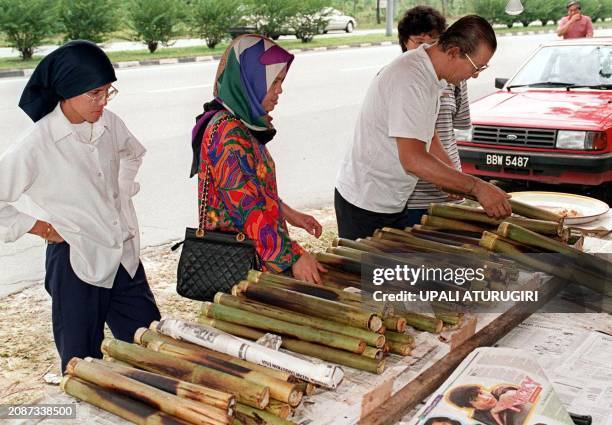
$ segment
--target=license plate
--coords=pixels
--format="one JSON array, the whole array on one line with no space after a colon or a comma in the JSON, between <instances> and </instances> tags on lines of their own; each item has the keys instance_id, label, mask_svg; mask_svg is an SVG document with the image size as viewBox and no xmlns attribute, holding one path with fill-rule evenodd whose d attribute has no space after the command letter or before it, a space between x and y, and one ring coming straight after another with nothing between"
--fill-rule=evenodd
<instances>
[{"instance_id":1,"label":"license plate","mask_svg":"<svg viewBox=\"0 0 612 425\"><path fill-rule=\"evenodd\" d=\"M526 168L529 161L529 157L523 156L512 155L494 154L486 154L485 160L485 164L488 165L505 167L522 168Z\"/></svg>"}]
</instances>

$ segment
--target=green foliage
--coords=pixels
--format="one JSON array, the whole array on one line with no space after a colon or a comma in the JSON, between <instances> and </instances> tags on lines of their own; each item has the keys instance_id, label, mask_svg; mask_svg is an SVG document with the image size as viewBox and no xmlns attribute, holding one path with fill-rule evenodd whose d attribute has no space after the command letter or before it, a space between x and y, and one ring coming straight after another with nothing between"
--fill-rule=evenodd
<instances>
[{"instance_id":1,"label":"green foliage","mask_svg":"<svg viewBox=\"0 0 612 425\"><path fill-rule=\"evenodd\" d=\"M238 7L242 4L239 0L194 0L190 6L191 10L190 26L195 36L205 39L208 47L212 49L228 35L228 30L238 22L241 17L242 8Z\"/></svg>"},{"instance_id":2,"label":"green foliage","mask_svg":"<svg viewBox=\"0 0 612 425\"><path fill-rule=\"evenodd\" d=\"M601 19L602 20L609 17L612 17L612 0L581 0L581 5L583 13L591 18L593 22Z\"/></svg>"},{"instance_id":3,"label":"green foliage","mask_svg":"<svg viewBox=\"0 0 612 425\"><path fill-rule=\"evenodd\" d=\"M178 33L178 27L185 15L185 3L180 0L131 0L129 6L129 25L136 34L136 39L145 43L152 54L155 51L160 43L166 46Z\"/></svg>"},{"instance_id":4,"label":"green foliage","mask_svg":"<svg viewBox=\"0 0 612 425\"><path fill-rule=\"evenodd\" d=\"M326 27L328 23L331 10L325 7L328 3L326 0L303 0L300 5L298 13L289 20L289 24L295 31L295 36L304 43L312 41L315 35L322 33Z\"/></svg>"},{"instance_id":5,"label":"green foliage","mask_svg":"<svg viewBox=\"0 0 612 425\"><path fill-rule=\"evenodd\" d=\"M511 28L516 19L516 17L505 14L505 7L507 3L507 0L473 0L473 13L474 13L483 17L492 24L504 24Z\"/></svg>"},{"instance_id":6,"label":"green foliage","mask_svg":"<svg viewBox=\"0 0 612 425\"><path fill-rule=\"evenodd\" d=\"M0 0L0 30L5 36L10 46L19 51L22 59L27 60L31 59L35 48L40 45L48 37L54 34L58 31L57 21L58 17L58 6L56 0Z\"/></svg>"},{"instance_id":7,"label":"green foliage","mask_svg":"<svg viewBox=\"0 0 612 425\"><path fill-rule=\"evenodd\" d=\"M120 10L121 4L119 0L62 0L60 16L65 32L65 40L84 39L99 43L105 40L105 36L118 28L120 23Z\"/></svg>"},{"instance_id":8,"label":"green foliage","mask_svg":"<svg viewBox=\"0 0 612 425\"><path fill-rule=\"evenodd\" d=\"M287 28L289 20L299 12L299 6L302 1L292 0L247 0L248 11L251 18L251 22L257 26L258 33L275 39Z\"/></svg>"}]
</instances>

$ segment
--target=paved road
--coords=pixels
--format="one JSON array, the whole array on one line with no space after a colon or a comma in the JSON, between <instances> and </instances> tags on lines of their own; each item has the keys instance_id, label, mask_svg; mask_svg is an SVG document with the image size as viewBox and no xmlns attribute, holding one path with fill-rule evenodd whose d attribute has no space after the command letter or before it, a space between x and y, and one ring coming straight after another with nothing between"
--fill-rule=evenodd
<instances>
[{"instance_id":1,"label":"paved road","mask_svg":"<svg viewBox=\"0 0 612 425\"><path fill-rule=\"evenodd\" d=\"M273 115L279 136L269 145L277 165L280 195L288 204L298 207L312 207L331 203L334 179L340 159L351 139L354 123L366 88L377 70L399 54L398 46L390 46L298 54L285 84L281 102ZM209 99L217 62L124 69L118 71L119 96L108 106L123 118L131 130L149 149L139 177L142 189L135 201L140 220L143 246L157 245L181 237L185 226L196 224L195 181L187 179L191 158L189 139L190 129L203 102ZM13 244L0 244L0 297L16 287L12 282L40 279L43 273L43 245L36 237L26 236ZM552 34L500 38L498 50L491 63L491 67L477 79L470 80L469 87L472 100L492 92L494 77L509 77L521 62L542 42L555 39ZM29 119L15 106L27 79L0 79L0 155L29 125Z\"/></svg>"}]
</instances>

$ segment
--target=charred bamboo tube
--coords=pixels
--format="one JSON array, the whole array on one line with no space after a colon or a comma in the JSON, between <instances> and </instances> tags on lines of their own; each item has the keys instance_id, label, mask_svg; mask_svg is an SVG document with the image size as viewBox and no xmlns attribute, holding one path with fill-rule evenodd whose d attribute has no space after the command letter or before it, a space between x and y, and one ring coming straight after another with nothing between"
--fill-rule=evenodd
<instances>
[{"instance_id":1,"label":"charred bamboo tube","mask_svg":"<svg viewBox=\"0 0 612 425\"><path fill-rule=\"evenodd\" d=\"M475 237L465 236L460 235L441 231L437 231L424 229L420 226L416 225L410 228L410 233L414 234L417 236L430 236L435 237L439 239L444 239L448 241L453 241L459 244L467 244L474 245L478 246L480 239ZM408 231L408 227L404 230Z\"/></svg>"},{"instance_id":2,"label":"charred bamboo tube","mask_svg":"<svg viewBox=\"0 0 612 425\"><path fill-rule=\"evenodd\" d=\"M323 253L316 253L316 260L325 265L334 266L346 272L355 274L360 275L362 266L360 262L333 254Z\"/></svg>"},{"instance_id":3,"label":"charred bamboo tube","mask_svg":"<svg viewBox=\"0 0 612 425\"><path fill-rule=\"evenodd\" d=\"M201 311L209 317L238 324L245 323L249 323L250 327L278 333L291 336L301 340L312 342L360 354L365 350L366 344L363 340L344 335L293 323L287 322L247 311L234 308L219 304L204 303Z\"/></svg>"},{"instance_id":4,"label":"charred bamboo tube","mask_svg":"<svg viewBox=\"0 0 612 425\"><path fill-rule=\"evenodd\" d=\"M154 341L147 344L147 348L157 352L167 354L177 358L185 360L241 378L247 381L260 384L270 388L270 398L287 403L294 407L299 405L303 395L295 385L287 382L276 379L264 373L252 370L242 366L238 366L225 361L207 357L205 353L199 352L196 350L191 350L161 341Z\"/></svg>"},{"instance_id":5,"label":"charred bamboo tube","mask_svg":"<svg viewBox=\"0 0 612 425\"><path fill-rule=\"evenodd\" d=\"M488 232L484 232L481 242L482 246L493 251L504 254L518 262L535 270L543 271L566 280L570 280L604 294L612 295L609 282L601 279L601 277L590 273L579 268L564 264L565 265L552 264L522 253L513 246L501 240L498 235Z\"/></svg>"},{"instance_id":6,"label":"charred bamboo tube","mask_svg":"<svg viewBox=\"0 0 612 425\"><path fill-rule=\"evenodd\" d=\"M291 382L293 378L291 374L272 369L219 352L194 344L184 341L178 340L163 334L156 332L154 329L140 328L136 331L134 338L134 342L141 345L146 346L156 341L164 342L196 352L211 358L213 358L252 370L260 372L285 382Z\"/></svg>"},{"instance_id":7,"label":"charred bamboo tube","mask_svg":"<svg viewBox=\"0 0 612 425\"><path fill-rule=\"evenodd\" d=\"M305 311L320 317L357 327L371 330L375 332L382 326L382 321L379 316L371 313L363 312L358 308L332 301L320 299L309 295L292 292L282 289L255 284L248 282L242 282L238 285L238 290L243 293L248 297L264 303L300 312Z\"/></svg>"},{"instance_id":8,"label":"charred bamboo tube","mask_svg":"<svg viewBox=\"0 0 612 425\"><path fill-rule=\"evenodd\" d=\"M443 323L442 320L432 317L416 313L398 313L399 316L405 318L408 325L409 325L416 329L432 333L440 333L443 327Z\"/></svg>"},{"instance_id":9,"label":"charred bamboo tube","mask_svg":"<svg viewBox=\"0 0 612 425\"><path fill-rule=\"evenodd\" d=\"M593 269L607 277L612 272L612 263L605 260L580 251L563 243L541 235L511 223L501 223L498 229L498 234L516 241L566 255L582 265Z\"/></svg>"},{"instance_id":10,"label":"charred bamboo tube","mask_svg":"<svg viewBox=\"0 0 612 425\"><path fill-rule=\"evenodd\" d=\"M215 303L247 311L255 312L265 316L288 322L304 325L337 333L350 336L364 341L369 345L376 347L382 347L384 344L384 336L367 330L349 326L328 320L274 307L247 299L232 296L227 294L217 293L214 299Z\"/></svg>"},{"instance_id":11,"label":"charred bamboo tube","mask_svg":"<svg viewBox=\"0 0 612 425\"><path fill-rule=\"evenodd\" d=\"M192 423L201 424L214 423L227 424L231 423L231 418L227 415L227 411L190 400L181 398L127 377L115 372L109 368L74 357L70 360L66 368L66 373L110 391L116 392L155 407L165 413Z\"/></svg>"},{"instance_id":12,"label":"charred bamboo tube","mask_svg":"<svg viewBox=\"0 0 612 425\"><path fill-rule=\"evenodd\" d=\"M431 211L431 205L430 208L429 215L426 214L421 217L421 225L433 227L444 230L450 230L466 232L481 233L487 229L484 227L465 222L459 219L444 217L446 216L434 215Z\"/></svg>"},{"instance_id":13,"label":"charred bamboo tube","mask_svg":"<svg viewBox=\"0 0 612 425\"><path fill-rule=\"evenodd\" d=\"M384 228L381 230L375 232L375 237L379 237L383 239L389 239L401 242L428 252L441 252L462 255L476 254L473 249L461 247L456 247L419 238L407 232L401 230L389 228Z\"/></svg>"},{"instance_id":14,"label":"charred bamboo tube","mask_svg":"<svg viewBox=\"0 0 612 425\"><path fill-rule=\"evenodd\" d=\"M383 352L380 348L370 347L366 347L366 348L362 354L364 356L378 361L382 360L383 356Z\"/></svg>"},{"instance_id":15,"label":"charred bamboo tube","mask_svg":"<svg viewBox=\"0 0 612 425\"><path fill-rule=\"evenodd\" d=\"M282 419L287 419L293 410L288 404L280 402L276 400L271 400L267 407L264 410L269 413L279 417Z\"/></svg>"},{"instance_id":16,"label":"charred bamboo tube","mask_svg":"<svg viewBox=\"0 0 612 425\"><path fill-rule=\"evenodd\" d=\"M76 398L87 402L93 405L118 416L137 425L187 425L190 423L159 411L156 409L141 402L136 401L130 398L99 387L93 384L72 376L66 374L61 381L60 388L66 393ZM214 421L206 424L214 425Z\"/></svg>"},{"instance_id":17,"label":"charred bamboo tube","mask_svg":"<svg viewBox=\"0 0 612 425\"><path fill-rule=\"evenodd\" d=\"M389 348L389 352L400 355L405 356L407 356L411 354L412 348L410 345L399 343L398 342L388 341L387 343Z\"/></svg>"},{"instance_id":18,"label":"charred bamboo tube","mask_svg":"<svg viewBox=\"0 0 612 425\"><path fill-rule=\"evenodd\" d=\"M386 334L387 341L390 341L402 344L411 346L413 349L415 346L415 341L413 336L408 334L392 332L393 331L388 331Z\"/></svg>"},{"instance_id":19,"label":"charred bamboo tube","mask_svg":"<svg viewBox=\"0 0 612 425\"><path fill-rule=\"evenodd\" d=\"M513 212L528 218L536 219L541 220L546 220L558 222L563 225L564 218L560 215L547 210L529 205L513 199L511 198L509 201L511 205Z\"/></svg>"},{"instance_id":20,"label":"charred bamboo tube","mask_svg":"<svg viewBox=\"0 0 612 425\"><path fill-rule=\"evenodd\" d=\"M249 406L238 403L236 411L247 416L255 419L259 421L263 421L264 424L271 425L295 425L295 423L287 420L263 410L253 408Z\"/></svg>"},{"instance_id":21,"label":"charred bamboo tube","mask_svg":"<svg viewBox=\"0 0 612 425\"><path fill-rule=\"evenodd\" d=\"M393 316L384 320L384 325L388 331L389 330L396 331L402 333L405 331L407 323L406 319L402 317L398 316Z\"/></svg>"},{"instance_id":22,"label":"charred bamboo tube","mask_svg":"<svg viewBox=\"0 0 612 425\"><path fill-rule=\"evenodd\" d=\"M121 360L148 371L171 376L196 384L202 384L216 389L234 394L239 402L258 408L265 408L269 401L270 389L262 385L253 383L240 378L161 353L146 349L140 346L106 338L102 344L102 351L114 358Z\"/></svg>"},{"instance_id":23,"label":"charred bamboo tube","mask_svg":"<svg viewBox=\"0 0 612 425\"><path fill-rule=\"evenodd\" d=\"M431 204L428 212L431 215L462 221L464 220L497 226L503 221L507 221L524 227L539 233L553 235L561 236L563 232L563 225L558 221L550 221L534 219L514 217L509 217L503 220L488 216L484 211L479 209L460 205L436 204Z\"/></svg>"},{"instance_id":24,"label":"charred bamboo tube","mask_svg":"<svg viewBox=\"0 0 612 425\"><path fill-rule=\"evenodd\" d=\"M105 366L117 373L140 382L147 385L177 396L181 398L193 400L203 404L212 406L226 411L228 415L232 416L236 402L234 395L210 388L169 377L125 366L119 364L115 362L104 361L87 357L85 360L94 364Z\"/></svg>"},{"instance_id":25,"label":"charred bamboo tube","mask_svg":"<svg viewBox=\"0 0 612 425\"><path fill-rule=\"evenodd\" d=\"M375 253L382 253L382 250L370 245L366 244L361 240L357 241L341 238L336 238L332 243L332 247L344 247L351 248L362 251L366 252Z\"/></svg>"},{"instance_id":26,"label":"charred bamboo tube","mask_svg":"<svg viewBox=\"0 0 612 425\"><path fill-rule=\"evenodd\" d=\"M290 338L282 338L282 347L294 352L318 358L327 361L347 366L358 369L380 374L384 371L384 360L380 362L366 357L362 355L358 355L335 349L311 343ZM240 337L256 340L263 336L265 333L245 326L232 324L219 320L200 317L200 322Z\"/></svg>"},{"instance_id":27,"label":"charred bamboo tube","mask_svg":"<svg viewBox=\"0 0 612 425\"><path fill-rule=\"evenodd\" d=\"M329 247L326 251L327 253L336 255L362 262L364 255L368 255L368 252L352 248L342 246L340 247Z\"/></svg>"}]
</instances>

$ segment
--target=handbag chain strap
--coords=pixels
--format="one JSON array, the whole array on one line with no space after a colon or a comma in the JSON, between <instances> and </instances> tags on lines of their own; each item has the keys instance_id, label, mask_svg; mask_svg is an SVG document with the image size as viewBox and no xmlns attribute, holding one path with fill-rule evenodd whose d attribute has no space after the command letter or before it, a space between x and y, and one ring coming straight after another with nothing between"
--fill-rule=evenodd
<instances>
[{"instance_id":1,"label":"handbag chain strap","mask_svg":"<svg viewBox=\"0 0 612 425\"><path fill-rule=\"evenodd\" d=\"M207 161L206 166L206 170L202 194L200 199L199 212L199 226L196 232L196 237L201 238L205 236L206 229L208 222L208 218L206 211L208 204L208 200L209 186L211 178L210 174L211 174ZM217 133L219 126L223 123L233 119L235 119L228 115L220 118L214 125L210 134L210 141L212 141L213 136ZM238 232L235 239L239 242L245 241L245 236L242 232Z\"/></svg>"}]
</instances>

